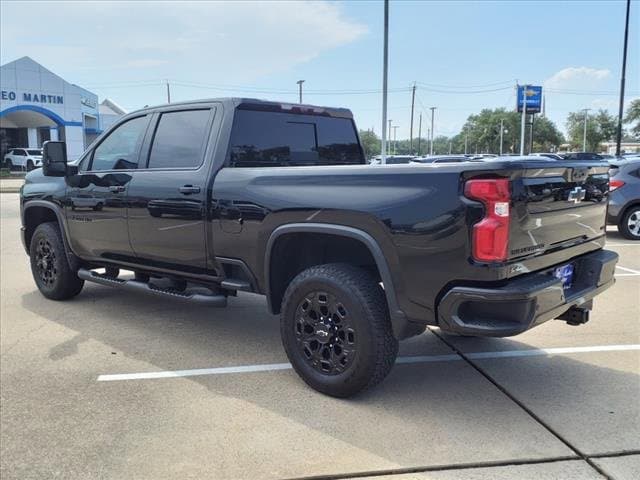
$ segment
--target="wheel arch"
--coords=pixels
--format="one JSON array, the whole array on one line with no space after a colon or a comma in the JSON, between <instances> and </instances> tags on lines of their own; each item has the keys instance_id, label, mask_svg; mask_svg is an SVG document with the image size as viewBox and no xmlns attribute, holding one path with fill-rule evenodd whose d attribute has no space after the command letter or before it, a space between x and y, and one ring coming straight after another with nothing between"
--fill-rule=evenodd
<instances>
[{"instance_id":1,"label":"wheel arch","mask_svg":"<svg viewBox=\"0 0 640 480\"><path fill-rule=\"evenodd\" d=\"M78 260L70 247L64 216L59 206L51 202L44 200L30 200L24 207L22 216L22 220L24 231L24 246L28 256L29 254L29 248L32 236L38 226L43 223L52 222L57 223L60 230L69 265L73 269L78 268Z\"/></svg>"},{"instance_id":2,"label":"wheel arch","mask_svg":"<svg viewBox=\"0 0 640 480\"><path fill-rule=\"evenodd\" d=\"M405 313L400 309L390 269L382 250L376 240L368 233L362 230L342 225L318 223L295 223L280 226L274 230L267 241L264 266L265 293L267 297L269 311L274 314L279 313L284 292L292 279L301 271L311 266L320 264L316 262L302 263L300 268L278 278L274 278L278 270L274 265L278 255L278 243L289 236L294 235L319 234L338 239L345 239L356 242L365 247L367 253L370 257L382 282L394 332L397 338L403 338L407 323Z\"/></svg>"}]
</instances>

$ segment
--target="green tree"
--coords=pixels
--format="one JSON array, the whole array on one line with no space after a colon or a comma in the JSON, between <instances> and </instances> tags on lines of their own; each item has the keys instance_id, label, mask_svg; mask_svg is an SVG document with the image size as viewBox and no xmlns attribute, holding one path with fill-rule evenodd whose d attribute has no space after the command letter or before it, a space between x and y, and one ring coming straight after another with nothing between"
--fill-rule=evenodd
<instances>
[{"instance_id":1,"label":"green tree","mask_svg":"<svg viewBox=\"0 0 640 480\"><path fill-rule=\"evenodd\" d=\"M636 140L640 140L640 99L636 99L631 102L624 119L624 124L631 124L631 125L628 131L631 137Z\"/></svg>"},{"instance_id":2,"label":"green tree","mask_svg":"<svg viewBox=\"0 0 640 480\"><path fill-rule=\"evenodd\" d=\"M359 134L361 142L365 152L365 157L368 159L376 155L379 155L381 151L381 139L371 130L359 130Z\"/></svg>"},{"instance_id":3,"label":"green tree","mask_svg":"<svg viewBox=\"0 0 640 480\"><path fill-rule=\"evenodd\" d=\"M497 109L484 109L478 114L469 116L460 134L454 137L452 150L457 153L463 153L466 139L467 147L467 153L500 153L500 131L501 121L504 129L502 149L503 153L518 153L520 149L521 115L514 111L509 111L503 108ZM554 150L565 141L563 136L554 124L547 118L540 116L533 120L534 151L547 151ZM528 125L525 131L525 152L529 153L531 129ZM530 115L527 122L531 122Z\"/></svg>"},{"instance_id":4,"label":"green tree","mask_svg":"<svg viewBox=\"0 0 640 480\"><path fill-rule=\"evenodd\" d=\"M605 110L600 110L596 113L587 115L586 138L586 151L596 152L600 151L600 143L607 141L613 141L616 133L616 119ZM570 146L574 149L582 150L584 141L585 115L584 111L570 112L567 118L567 128Z\"/></svg>"}]
</instances>

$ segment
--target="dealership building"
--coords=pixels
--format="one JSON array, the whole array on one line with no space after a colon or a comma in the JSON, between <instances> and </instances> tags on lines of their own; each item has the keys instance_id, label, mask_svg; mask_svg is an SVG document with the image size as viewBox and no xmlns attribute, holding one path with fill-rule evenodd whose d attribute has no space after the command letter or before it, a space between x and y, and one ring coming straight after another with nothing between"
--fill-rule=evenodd
<instances>
[{"instance_id":1,"label":"dealership building","mask_svg":"<svg viewBox=\"0 0 640 480\"><path fill-rule=\"evenodd\" d=\"M41 147L46 140L61 140L66 142L69 160L77 159L89 144L98 136L107 125L103 125L100 115L101 109L105 114L105 121L109 124L125 112L110 101L105 101L105 105L99 105L97 95L83 88L68 82L28 57L24 57L0 66L0 152L3 156L8 149L15 147Z\"/></svg>"}]
</instances>

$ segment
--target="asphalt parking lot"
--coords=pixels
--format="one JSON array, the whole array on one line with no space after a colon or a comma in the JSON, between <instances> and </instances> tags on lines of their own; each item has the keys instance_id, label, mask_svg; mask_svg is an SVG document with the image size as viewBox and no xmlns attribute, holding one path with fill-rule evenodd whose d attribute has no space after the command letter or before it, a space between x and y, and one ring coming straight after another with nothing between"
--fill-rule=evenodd
<instances>
[{"instance_id":1,"label":"asphalt parking lot","mask_svg":"<svg viewBox=\"0 0 640 480\"><path fill-rule=\"evenodd\" d=\"M506 339L446 338L436 329L401 344L401 359L383 385L352 400L336 400L311 391L289 368L279 338L278 318L267 313L264 298L247 294L231 300L228 309L214 310L155 300L89 284L73 301L58 303L45 300L35 288L19 238L19 204L17 194L1 194L1 309L0 313L1 479L160 479L191 478L227 479L336 478L367 477L402 479L556 479L640 479L640 247L609 231L609 247L621 254L616 285L598 298L590 323L576 328L555 320L523 335Z\"/></svg>"}]
</instances>

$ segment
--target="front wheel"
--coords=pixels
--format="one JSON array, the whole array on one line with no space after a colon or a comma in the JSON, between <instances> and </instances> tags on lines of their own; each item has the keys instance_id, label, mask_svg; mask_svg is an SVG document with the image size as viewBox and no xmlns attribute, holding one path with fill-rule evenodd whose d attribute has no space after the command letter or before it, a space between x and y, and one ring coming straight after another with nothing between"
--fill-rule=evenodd
<instances>
[{"instance_id":1,"label":"front wheel","mask_svg":"<svg viewBox=\"0 0 640 480\"><path fill-rule=\"evenodd\" d=\"M38 288L45 297L55 300L66 300L79 294L83 287L84 283L70 267L67 258L60 230L56 223L50 222L38 225L33 235L30 244L30 259L32 274Z\"/></svg>"},{"instance_id":2,"label":"front wheel","mask_svg":"<svg viewBox=\"0 0 640 480\"><path fill-rule=\"evenodd\" d=\"M33 161L29 160L27 161L27 165L26 167L27 171L31 171L35 168L34 165Z\"/></svg>"},{"instance_id":3,"label":"front wheel","mask_svg":"<svg viewBox=\"0 0 640 480\"><path fill-rule=\"evenodd\" d=\"M297 275L289 285L284 296L281 315L281 336L286 353L294 369L308 385L320 392L335 397L349 397L382 381L393 367L398 351L398 343L393 334L384 292L375 279L364 270L347 264L327 264L312 267Z\"/></svg>"},{"instance_id":4,"label":"front wheel","mask_svg":"<svg viewBox=\"0 0 640 480\"><path fill-rule=\"evenodd\" d=\"M623 237L632 240L640 240L640 204L629 208L623 216L618 226L618 230Z\"/></svg>"}]
</instances>

